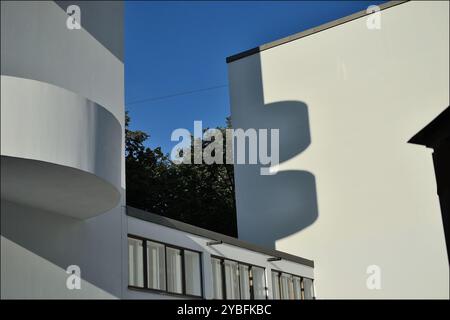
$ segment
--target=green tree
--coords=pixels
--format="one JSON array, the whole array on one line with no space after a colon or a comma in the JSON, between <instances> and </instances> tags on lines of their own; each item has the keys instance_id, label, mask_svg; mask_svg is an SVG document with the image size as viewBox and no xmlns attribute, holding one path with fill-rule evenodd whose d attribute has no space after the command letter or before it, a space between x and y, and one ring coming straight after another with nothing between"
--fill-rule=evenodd
<instances>
[{"instance_id":1,"label":"green tree","mask_svg":"<svg viewBox=\"0 0 450 320\"><path fill-rule=\"evenodd\" d=\"M151 137L146 133L141 131L131 131L129 127L130 119L126 113L126 165L127 201L129 205L204 228L232 236L237 236L236 209L234 187L234 177L233 164L175 164L162 151L160 147L153 149L146 147L144 143ZM212 142L203 141L202 149ZM222 131L224 137L226 128L216 128ZM232 125L227 117L227 127ZM224 143L224 156L225 158L226 143Z\"/></svg>"}]
</instances>

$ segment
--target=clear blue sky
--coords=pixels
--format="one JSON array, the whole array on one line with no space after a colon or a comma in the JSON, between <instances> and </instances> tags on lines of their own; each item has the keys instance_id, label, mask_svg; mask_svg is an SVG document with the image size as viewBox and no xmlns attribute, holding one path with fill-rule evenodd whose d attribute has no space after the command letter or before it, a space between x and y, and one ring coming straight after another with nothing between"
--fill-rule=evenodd
<instances>
[{"instance_id":1,"label":"clear blue sky","mask_svg":"<svg viewBox=\"0 0 450 320\"><path fill-rule=\"evenodd\" d=\"M386 1L229 1L171 2L137 1L125 2L125 101L132 120L131 126L132 130L142 130L150 134L149 147L161 146L167 154L176 143L170 141L171 132L177 128L186 128L193 131L193 120L202 120L205 127L223 126L230 111L228 94L226 57L271 41L302 31L365 9L371 4L378 4ZM179 94L198 90L202 90L188 94Z\"/></svg>"}]
</instances>

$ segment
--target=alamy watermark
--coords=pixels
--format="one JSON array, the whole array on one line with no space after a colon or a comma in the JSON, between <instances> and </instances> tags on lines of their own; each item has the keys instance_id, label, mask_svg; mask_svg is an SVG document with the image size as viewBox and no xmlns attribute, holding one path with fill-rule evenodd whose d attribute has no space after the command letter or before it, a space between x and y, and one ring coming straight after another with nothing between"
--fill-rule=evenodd
<instances>
[{"instance_id":1,"label":"alamy watermark","mask_svg":"<svg viewBox=\"0 0 450 320\"><path fill-rule=\"evenodd\" d=\"M75 5L70 5L66 8L66 12L68 16L66 22L66 27L70 30L76 30L81 29L81 10L79 6Z\"/></svg>"},{"instance_id":2,"label":"alamy watermark","mask_svg":"<svg viewBox=\"0 0 450 320\"><path fill-rule=\"evenodd\" d=\"M272 175L278 172L277 166L279 162L279 129L255 129L251 128L246 130L240 129L211 129L203 130L202 125L202 121L194 121L194 135L188 129L180 128L173 131L170 140L179 142L172 148L171 155L171 160L177 164L217 164L259 164L267 167L260 167L260 175ZM203 144L204 140L208 142L205 148Z\"/></svg>"},{"instance_id":3,"label":"alamy watermark","mask_svg":"<svg viewBox=\"0 0 450 320\"><path fill-rule=\"evenodd\" d=\"M369 265L366 270L366 273L369 275L366 280L366 285L369 290L381 290L381 268L377 265Z\"/></svg>"},{"instance_id":4,"label":"alamy watermark","mask_svg":"<svg viewBox=\"0 0 450 320\"><path fill-rule=\"evenodd\" d=\"M375 5L371 5L366 9L366 13L368 14L366 22L366 25L369 30L377 30L381 29L381 11L380 7Z\"/></svg>"},{"instance_id":5,"label":"alamy watermark","mask_svg":"<svg viewBox=\"0 0 450 320\"><path fill-rule=\"evenodd\" d=\"M76 289L79 290L81 289L81 270L79 266L75 265L71 265L67 267L66 272L69 275L66 280L66 285L67 289L72 290Z\"/></svg>"}]
</instances>

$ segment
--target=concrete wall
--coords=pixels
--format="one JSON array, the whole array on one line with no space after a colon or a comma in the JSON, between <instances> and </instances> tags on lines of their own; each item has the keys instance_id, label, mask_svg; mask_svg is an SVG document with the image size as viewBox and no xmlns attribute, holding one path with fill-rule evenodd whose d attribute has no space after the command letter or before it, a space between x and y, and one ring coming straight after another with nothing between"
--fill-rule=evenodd
<instances>
[{"instance_id":1,"label":"concrete wall","mask_svg":"<svg viewBox=\"0 0 450 320\"><path fill-rule=\"evenodd\" d=\"M51 1L1 2L1 53L2 97L1 110L2 126L1 139L2 151L1 250L1 298L109 298L120 297L122 293L122 256L127 254L121 251L125 233L123 207L125 203L124 155L124 96L122 52L123 42L122 32L112 35L123 18L123 7L115 2L92 1L82 9L81 30L69 30L66 26L67 15L63 7ZM82 290L69 290L66 286L66 270L69 265L76 265L81 268ZM97 12L107 5L114 6L117 19L109 20L86 13L88 9Z\"/></svg>"},{"instance_id":2,"label":"concrete wall","mask_svg":"<svg viewBox=\"0 0 450 320\"><path fill-rule=\"evenodd\" d=\"M95 38L85 26L95 22L103 26L103 32L112 34L115 29L116 21L92 18L91 23L85 21L90 15L86 12L81 11L81 30L71 30L67 28L66 23L68 16L65 11L53 1L11 1L2 4L2 14L1 25L2 29L1 48L1 74L6 75L36 80L56 85L97 103L115 115L120 123L124 124L123 103L124 92L123 87L123 62L113 54ZM93 2L86 9L100 10L117 2L89 1ZM116 46L123 46L123 38L118 34L115 38Z\"/></svg>"},{"instance_id":3,"label":"concrete wall","mask_svg":"<svg viewBox=\"0 0 450 320\"><path fill-rule=\"evenodd\" d=\"M32 299L36 298L43 299L95 299L99 298L106 299L121 297L121 277L122 271L121 264L122 254L121 249L121 212L120 207L100 216L86 220L75 219L60 213L54 213L1 200L1 299ZM69 265L76 265L80 267L82 281L80 290L67 290L66 283L68 276L66 270Z\"/></svg>"},{"instance_id":4,"label":"concrete wall","mask_svg":"<svg viewBox=\"0 0 450 320\"><path fill-rule=\"evenodd\" d=\"M269 299L272 299L271 273L271 269L282 271L314 279L314 272L313 268L289 261L285 260L270 262L266 260L272 257L261 253L230 245L226 244L222 244L213 246L207 246L206 243L213 240L149 222L140 220L133 217L128 217L126 230L130 234L176 246L201 252L202 256L203 291L205 299L212 299L213 295L212 270L211 267L211 255L218 256L266 268L266 281L268 288ZM126 288L123 297L131 299L156 299L179 298L173 295L162 293L144 292ZM122 269L125 271L122 275L122 280L126 287L128 282L128 259L124 259ZM123 250L127 251L127 243Z\"/></svg>"},{"instance_id":5,"label":"concrete wall","mask_svg":"<svg viewBox=\"0 0 450 320\"><path fill-rule=\"evenodd\" d=\"M449 273L431 152L419 146L408 144L408 140L449 105L449 4L445 2L409 2L381 11L381 30L369 30L363 17L229 63L229 76L233 127L238 128L280 128L280 172L273 176L261 176L257 165L235 165L239 235L242 239L313 259L315 263L317 298L449 298ZM381 290L369 290L366 285L367 269L371 264L381 267Z\"/></svg>"}]
</instances>

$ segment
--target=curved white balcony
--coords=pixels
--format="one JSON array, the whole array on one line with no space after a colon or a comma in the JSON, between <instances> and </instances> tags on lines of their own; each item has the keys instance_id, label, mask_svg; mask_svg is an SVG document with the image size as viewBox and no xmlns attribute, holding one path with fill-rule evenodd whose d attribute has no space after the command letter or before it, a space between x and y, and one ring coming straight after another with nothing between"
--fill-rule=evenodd
<instances>
[{"instance_id":1,"label":"curved white balcony","mask_svg":"<svg viewBox=\"0 0 450 320\"><path fill-rule=\"evenodd\" d=\"M120 200L122 143L122 127L114 115L98 104L65 89L39 81L1 75L1 178L2 188L1 195L3 199L79 218L87 218L104 212L116 206Z\"/></svg>"}]
</instances>

